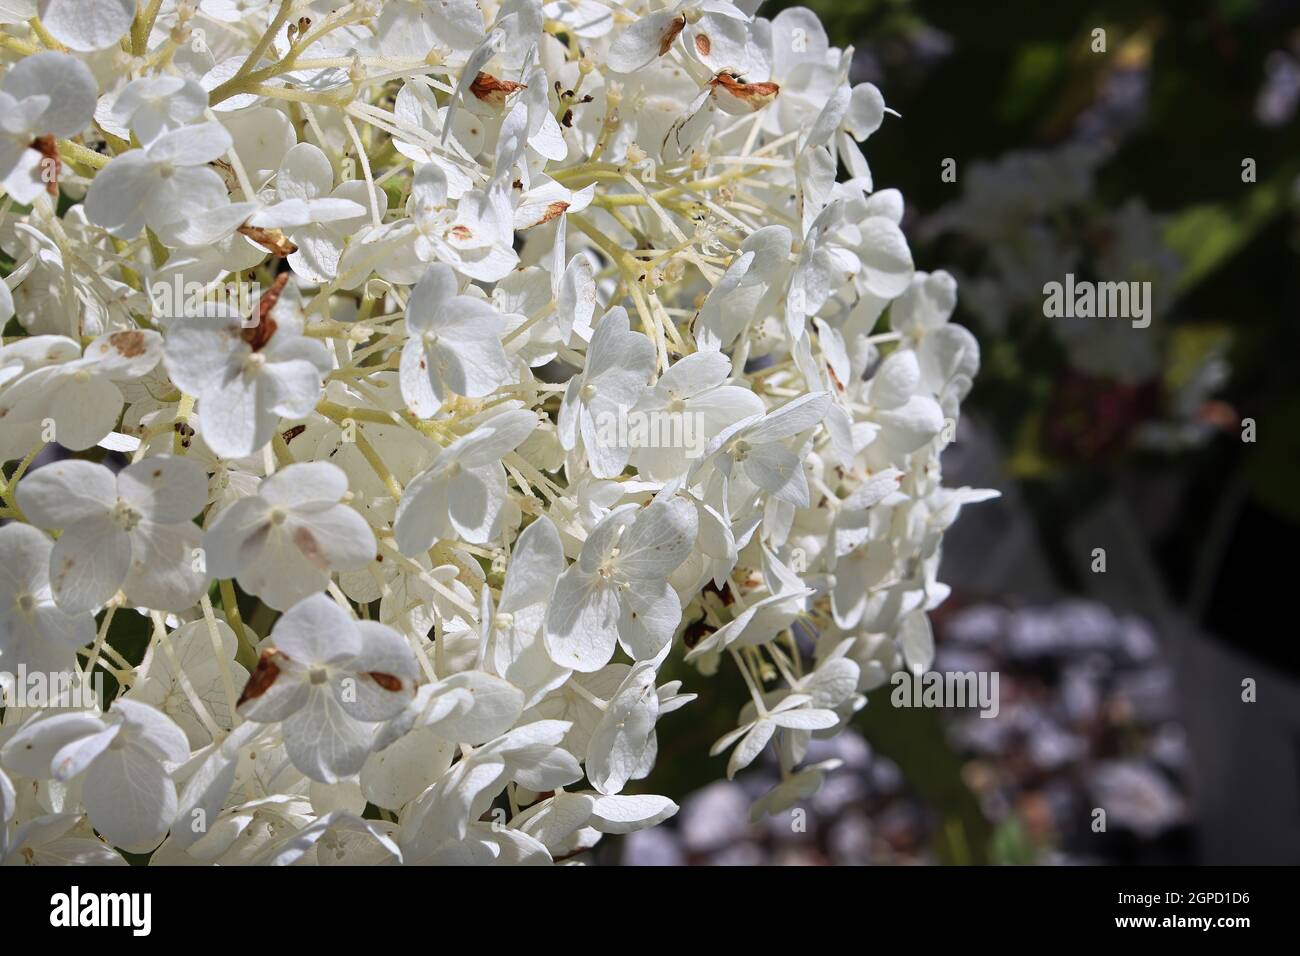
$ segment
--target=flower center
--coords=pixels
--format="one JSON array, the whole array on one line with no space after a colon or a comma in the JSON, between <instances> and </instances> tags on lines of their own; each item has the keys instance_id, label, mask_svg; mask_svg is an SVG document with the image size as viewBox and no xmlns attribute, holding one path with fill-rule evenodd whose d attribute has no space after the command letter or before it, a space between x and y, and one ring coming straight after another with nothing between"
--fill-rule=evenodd
<instances>
[{"instance_id":1,"label":"flower center","mask_svg":"<svg viewBox=\"0 0 1300 956\"><path fill-rule=\"evenodd\" d=\"M581 387L580 392L580 397L585 400L590 401L597 393L597 389L594 383L588 382Z\"/></svg>"},{"instance_id":2,"label":"flower center","mask_svg":"<svg viewBox=\"0 0 1300 956\"><path fill-rule=\"evenodd\" d=\"M264 354L255 351L249 353L245 358L243 364L243 371L248 375L256 375L260 373L266 364L266 359Z\"/></svg>"},{"instance_id":3,"label":"flower center","mask_svg":"<svg viewBox=\"0 0 1300 956\"><path fill-rule=\"evenodd\" d=\"M284 507L277 506L272 508L269 514L269 519L272 525L279 526L284 524L288 516L288 512Z\"/></svg>"},{"instance_id":4,"label":"flower center","mask_svg":"<svg viewBox=\"0 0 1300 956\"><path fill-rule=\"evenodd\" d=\"M322 667L314 667L309 672L309 680L312 685L320 685L325 683L328 678L328 674L326 668Z\"/></svg>"},{"instance_id":5,"label":"flower center","mask_svg":"<svg viewBox=\"0 0 1300 956\"><path fill-rule=\"evenodd\" d=\"M137 526L140 520L140 515L131 508L127 502L119 499L114 506L112 518L124 531L131 531Z\"/></svg>"},{"instance_id":6,"label":"flower center","mask_svg":"<svg viewBox=\"0 0 1300 956\"><path fill-rule=\"evenodd\" d=\"M617 565L617 558L620 550L616 547L611 549L609 555L605 558L597 569L597 574L603 581L612 581Z\"/></svg>"},{"instance_id":7,"label":"flower center","mask_svg":"<svg viewBox=\"0 0 1300 956\"><path fill-rule=\"evenodd\" d=\"M730 448L731 455L735 461L740 462L745 460L748 456L751 450L751 446L747 441L741 440L734 441Z\"/></svg>"},{"instance_id":8,"label":"flower center","mask_svg":"<svg viewBox=\"0 0 1300 956\"><path fill-rule=\"evenodd\" d=\"M35 597L29 593L21 593L16 600L16 604L20 611L26 614L31 612L34 608L36 604Z\"/></svg>"}]
</instances>

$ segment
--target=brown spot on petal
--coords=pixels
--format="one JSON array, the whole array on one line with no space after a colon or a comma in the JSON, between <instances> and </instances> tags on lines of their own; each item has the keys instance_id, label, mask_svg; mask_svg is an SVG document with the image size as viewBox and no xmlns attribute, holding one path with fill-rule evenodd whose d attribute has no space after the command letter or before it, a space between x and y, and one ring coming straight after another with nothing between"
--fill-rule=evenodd
<instances>
[{"instance_id":1,"label":"brown spot on petal","mask_svg":"<svg viewBox=\"0 0 1300 956\"><path fill-rule=\"evenodd\" d=\"M457 225L450 228L447 232L447 236L463 242L473 239L473 233L467 226L461 225Z\"/></svg>"},{"instance_id":2,"label":"brown spot on petal","mask_svg":"<svg viewBox=\"0 0 1300 956\"><path fill-rule=\"evenodd\" d=\"M555 219L561 215L568 209L570 204L564 201L554 201L548 205L546 212L540 220L536 224L538 225L546 223Z\"/></svg>"},{"instance_id":3,"label":"brown spot on petal","mask_svg":"<svg viewBox=\"0 0 1300 956\"><path fill-rule=\"evenodd\" d=\"M500 79L485 72L480 71L470 86L470 90L477 99L496 107L503 106L508 96L515 91L526 88L526 84Z\"/></svg>"},{"instance_id":4,"label":"brown spot on petal","mask_svg":"<svg viewBox=\"0 0 1300 956\"><path fill-rule=\"evenodd\" d=\"M260 697L270 688L279 675L280 669L276 660L285 656L275 649L267 649L262 651L255 669L246 684L237 703L237 707L243 705L246 701Z\"/></svg>"},{"instance_id":5,"label":"brown spot on petal","mask_svg":"<svg viewBox=\"0 0 1300 956\"><path fill-rule=\"evenodd\" d=\"M132 358L142 355L146 350L146 340L143 332L138 330L116 332L109 335L106 343L101 346L101 351L107 352L109 345L125 358Z\"/></svg>"},{"instance_id":6,"label":"brown spot on petal","mask_svg":"<svg viewBox=\"0 0 1300 956\"><path fill-rule=\"evenodd\" d=\"M243 225L238 228L238 232L279 257L285 257L296 252L298 247L284 235L280 229L272 229Z\"/></svg>"},{"instance_id":7,"label":"brown spot on petal","mask_svg":"<svg viewBox=\"0 0 1300 956\"><path fill-rule=\"evenodd\" d=\"M288 281L289 273L283 272L278 275L268 290L260 297L257 309L258 323L255 325L241 329L240 338L256 352L261 350L270 340L277 328L277 323L270 316Z\"/></svg>"},{"instance_id":8,"label":"brown spot on petal","mask_svg":"<svg viewBox=\"0 0 1300 956\"><path fill-rule=\"evenodd\" d=\"M702 33L695 35L694 44L696 49L701 56L708 56L711 51L711 41L707 34Z\"/></svg>"},{"instance_id":9,"label":"brown spot on petal","mask_svg":"<svg viewBox=\"0 0 1300 956\"><path fill-rule=\"evenodd\" d=\"M659 47L659 57L667 54L674 41L684 28L686 24L686 18L684 14L676 17L668 24L660 38Z\"/></svg>"},{"instance_id":10,"label":"brown spot on petal","mask_svg":"<svg viewBox=\"0 0 1300 956\"><path fill-rule=\"evenodd\" d=\"M319 543L309 528L305 526L297 526L292 535L292 541L309 563L323 571L328 571L328 562L322 551Z\"/></svg>"},{"instance_id":11,"label":"brown spot on petal","mask_svg":"<svg viewBox=\"0 0 1300 956\"><path fill-rule=\"evenodd\" d=\"M282 437L287 446L290 442L295 438L306 430L306 425L296 425L286 430L282 433Z\"/></svg>"},{"instance_id":12,"label":"brown spot on petal","mask_svg":"<svg viewBox=\"0 0 1300 956\"><path fill-rule=\"evenodd\" d=\"M392 692L399 692L403 690L403 683L401 679L395 676L386 673L378 672L368 672L368 674L382 689Z\"/></svg>"},{"instance_id":13,"label":"brown spot on petal","mask_svg":"<svg viewBox=\"0 0 1300 956\"><path fill-rule=\"evenodd\" d=\"M710 85L715 93L722 90L743 102L752 111L756 111L770 104L779 93L780 88L778 84L770 82L747 83L739 79L735 75L723 72L710 81Z\"/></svg>"}]
</instances>

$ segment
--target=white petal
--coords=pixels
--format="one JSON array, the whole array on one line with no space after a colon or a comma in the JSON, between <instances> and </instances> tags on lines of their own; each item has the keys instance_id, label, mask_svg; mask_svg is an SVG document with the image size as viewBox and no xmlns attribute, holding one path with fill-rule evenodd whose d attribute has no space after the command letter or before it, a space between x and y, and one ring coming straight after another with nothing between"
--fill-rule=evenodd
<instances>
[{"instance_id":1,"label":"white petal","mask_svg":"<svg viewBox=\"0 0 1300 956\"><path fill-rule=\"evenodd\" d=\"M681 605L676 591L661 578L635 579L622 593L618 633L621 646L636 660L646 660L656 657L668 644L681 618Z\"/></svg>"},{"instance_id":2,"label":"white petal","mask_svg":"<svg viewBox=\"0 0 1300 956\"><path fill-rule=\"evenodd\" d=\"M368 522L353 508L340 504L320 511L292 514L285 524L283 531L307 561L323 571L344 571L359 570L373 561L377 552L377 543Z\"/></svg>"},{"instance_id":3,"label":"white petal","mask_svg":"<svg viewBox=\"0 0 1300 956\"><path fill-rule=\"evenodd\" d=\"M602 832L610 834L622 834L652 827L676 814L679 806L667 797L648 794L633 795L603 795L595 798L592 814L592 824Z\"/></svg>"},{"instance_id":4,"label":"white petal","mask_svg":"<svg viewBox=\"0 0 1300 956\"><path fill-rule=\"evenodd\" d=\"M684 24L684 17L679 20L677 12L673 9L656 11L639 18L615 38L609 49L608 62L610 69L617 73L633 73L647 66L664 53Z\"/></svg>"},{"instance_id":5,"label":"white petal","mask_svg":"<svg viewBox=\"0 0 1300 956\"><path fill-rule=\"evenodd\" d=\"M186 522L164 525L144 521L131 532L132 552L131 569L122 584L122 589L133 604L154 609L178 612L183 611L195 603L203 592L208 580L206 573L195 570L195 553L201 543L201 531L196 525Z\"/></svg>"},{"instance_id":6,"label":"white petal","mask_svg":"<svg viewBox=\"0 0 1300 956\"><path fill-rule=\"evenodd\" d=\"M396 514L394 532L398 546L403 554L413 557L429 549L447 523L447 492L446 481L441 475L426 471L405 487Z\"/></svg>"},{"instance_id":7,"label":"white petal","mask_svg":"<svg viewBox=\"0 0 1300 956\"><path fill-rule=\"evenodd\" d=\"M682 563L689 554L698 533L698 520L695 507L683 498L675 497L667 500L658 499L640 511L621 539L618 561L620 571L635 580L660 578L664 579Z\"/></svg>"},{"instance_id":8,"label":"white petal","mask_svg":"<svg viewBox=\"0 0 1300 956\"><path fill-rule=\"evenodd\" d=\"M573 565L559 578L546 621L545 643L552 658L559 666L592 673L607 664L612 656L617 642L618 605L613 590L594 576L584 575L578 565Z\"/></svg>"},{"instance_id":9,"label":"white petal","mask_svg":"<svg viewBox=\"0 0 1300 956\"><path fill-rule=\"evenodd\" d=\"M41 52L20 60L11 66L3 81L3 90L19 100L36 95L48 97L50 104L39 118L40 131L62 138L70 138L83 132L93 117L99 88L92 73L80 60L66 54L55 52Z\"/></svg>"},{"instance_id":10,"label":"white petal","mask_svg":"<svg viewBox=\"0 0 1300 956\"><path fill-rule=\"evenodd\" d=\"M169 523L189 521L200 512L208 500L208 484L206 472L190 459L168 455L144 459L125 468L118 475L118 493L136 512L155 522Z\"/></svg>"},{"instance_id":11,"label":"white petal","mask_svg":"<svg viewBox=\"0 0 1300 956\"><path fill-rule=\"evenodd\" d=\"M104 721L88 713L53 713L27 722L21 726L0 750L0 758L9 770L19 775L36 779L48 779L55 774L54 762L57 754L70 744L93 737L105 730Z\"/></svg>"},{"instance_id":12,"label":"white petal","mask_svg":"<svg viewBox=\"0 0 1300 956\"><path fill-rule=\"evenodd\" d=\"M293 464L279 470L260 484L258 494L269 504L289 508L297 506L339 502L348 492L348 481L346 473L340 467L328 462L310 462Z\"/></svg>"},{"instance_id":13,"label":"white petal","mask_svg":"<svg viewBox=\"0 0 1300 956\"><path fill-rule=\"evenodd\" d=\"M652 662L644 662L632 668L619 690L609 702L589 743L586 755L586 772L594 787L603 794L619 793L640 767L653 733L658 711L658 697L655 691L656 668Z\"/></svg>"},{"instance_id":14,"label":"white petal","mask_svg":"<svg viewBox=\"0 0 1300 956\"><path fill-rule=\"evenodd\" d=\"M81 451L94 446L115 428L123 407L123 398L117 387L104 376L94 376L87 382L64 381L52 398L48 411L56 424L56 439L60 445L73 451Z\"/></svg>"},{"instance_id":15,"label":"white petal","mask_svg":"<svg viewBox=\"0 0 1300 956\"><path fill-rule=\"evenodd\" d=\"M466 671L447 678L434 685L433 697L453 691L468 692L469 707L461 708L429 725L444 739L475 745L494 739L511 728L523 711L524 695L517 687L499 677L480 671Z\"/></svg>"},{"instance_id":16,"label":"white petal","mask_svg":"<svg viewBox=\"0 0 1300 956\"><path fill-rule=\"evenodd\" d=\"M731 780L738 771L748 766L761 752L773 735L776 728L772 721L764 720L755 724L741 740L728 761L727 778Z\"/></svg>"},{"instance_id":17,"label":"white petal","mask_svg":"<svg viewBox=\"0 0 1300 956\"><path fill-rule=\"evenodd\" d=\"M360 772L368 756L376 725L363 724L348 715L331 692L320 686L312 691L307 706L284 721L285 747L291 762L300 771L312 779L324 783L332 783Z\"/></svg>"},{"instance_id":18,"label":"white petal","mask_svg":"<svg viewBox=\"0 0 1300 956\"><path fill-rule=\"evenodd\" d=\"M439 738L433 728L417 727L383 750L370 755L361 772L361 785L366 799L378 806L393 810L403 807L436 782L450 766L453 756L459 750L454 742Z\"/></svg>"},{"instance_id":19,"label":"white petal","mask_svg":"<svg viewBox=\"0 0 1300 956\"><path fill-rule=\"evenodd\" d=\"M66 528L56 542L51 555L51 588L58 606L67 612L90 611L102 606L118 591L129 570L132 550L130 536L108 517L91 517Z\"/></svg>"},{"instance_id":20,"label":"white petal","mask_svg":"<svg viewBox=\"0 0 1300 956\"><path fill-rule=\"evenodd\" d=\"M40 0L39 8L42 21L52 35L71 49L82 52L106 49L114 44L130 29L135 14L136 0Z\"/></svg>"},{"instance_id":21,"label":"white petal","mask_svg":"<svg viewBox=\"0 0 1300 956\"><path fill-rule=\"evenodd\" d=\"M275 647L296 662L308 666L347 662L355 658L362 648L362 639L351 616L331 599L322 594L315 594L303 600L287 610L277 621L271 633L271 640Z\"/></svg>"},{"instance_id":22,"label":"white petal","mask_svg":"<svg viewBox=\"0 0 1300 956\"><path fill-rule=\"evenodd\" d=\"M131 238L138 234L144 226L147 199L157 184L154 164L142 150L132 150L116 157L96 175L92 182L85 201L86 214L90 221L103 227L116 237Z\"/></svg>"},{"instance_id":23,"label":"white petal","mask_svg":"<svg viewBox=\"0 0 1300 956\"><path fill-rule=\"evenodd\" d=\"M100 755L90 767L83 784L83 799L91 824L112 843L130 851L141 852L152 849L160 842L176 814L178 803L175 785L158 761L137 747L128 746L118 750L110 750Z\"/></svg>"},{"instance_id":24,"label":"white petal","mask_svg":"<svg viewBox=\"0 0 1300 956\"><path fill-rule=\"evenodd\" d=\"M18 485L17 503L31 522L46 528L62 528L88 518L107 516L117 499L116 481L111 471L100 464L74 459L69 459L50 463L28 474Z\"/></svg>"},{"instance_id":25,"label":"white petal","mask_svg":"<svg viewBox=\"0 0 1300 956\"><path fill-rule=\"evenodd\" d=\"M549 600L559 576L564 568L564 555L558 532L549 517L541 516L521 533L512 553L500 599L500 612L513 613L526 607Z\"/></svg>"}]
</instances>

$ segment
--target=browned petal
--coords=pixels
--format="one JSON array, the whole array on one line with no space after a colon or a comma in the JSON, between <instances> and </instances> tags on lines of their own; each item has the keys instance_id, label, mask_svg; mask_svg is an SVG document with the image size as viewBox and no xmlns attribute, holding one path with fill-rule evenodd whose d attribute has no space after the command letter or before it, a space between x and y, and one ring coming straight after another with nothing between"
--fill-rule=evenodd
<instances>
[{"instance_id":1,"label":"browned petal","mask_svg":"<svg viewBox=\"0 0 1300 956\"><path fill-rule=\"evenodd\" d=\"M668 24L660 38L659 51L660 56L667 54L674 41L684 28L686 24L686 19L685 15L679 15Z\"/></svg>"},{"instance_id":2,"label":"browned petal","mask_svg":"<svg viewBox=\"0 0 1300 956\"><path fill-rule=\"evenodd\" d=\"M503 106L507 97L517 90L526 88L526 84L500 79L485 72L480 71L471 84L470 89L474 96L483 101L498 107Z\"/></svg>"},{"instance_id":3,"label":"browned petal","mask_svg":"<svg viewBox=\"0 0 1300 956\"><path fill-rule=\"evenodd\" d=\"M539 225L553 220L564 213L568 209L570 204L564 201L554 201L548 205L546 212L537 224Z\"/></svg>"},{"instance_id":4,"label":"browned petal","mask_svg":"<svg viewBox=\"0 0 1300 956\"><path fill-rule=\"evenodd\" d=\"M779 93L780 88L778 84L770 82L760 82L750 83L742 81L735 76L724 72L717 75L710 83L715 90L721 88L731 95L746 103L753 112L768 105Z\"/></svg>"},{"instance_id":5,"label":"browned petal","mask_svg":"<svg viewBox=\"0 0 1300 956\"><path fill-rule=\"evenodd\" d=\"M694 42L696 49L701 56L708 56L711 51L711 41L707 34L701 33L696 35Z\"/></svg>"},{"instance_id":6,"label":"browned petal","mask_svg":"<svg viewBox=\"0 0 1300 956\"><path fill-rule=\"evenodd\" d=\"M262 696L272 685L279 675L280 669L276 660L284 655L274 649L267 649L262 651L255 669L251 675L237 703L237 707L249 700Z\"/></svg>"},{"instance_id":7,"label":"browned petal","mask_svg":"<svg viewBox=\"0 0 1300 956\"><path fill-rule=\"evenodd\" d=\"M255 351L260 351L270 340L276 331L277 325L270 314L281 295L289 277L289 272L281 272L276 278L269 289L261 295L257 309L258 325L241 329L240 338Z\"/></svg>"},{"instance_id":8,"label":"browned petal","mask_svg":"<svg viewBox=\"0 0 1300 956\"><path fill-rule=\"evenodd\" d=\"M240 227L237 231L279 257L285 257L297 251L297 246L285 236L281 230L256 227L245 225Z\"/></svg>"}]
</instances>

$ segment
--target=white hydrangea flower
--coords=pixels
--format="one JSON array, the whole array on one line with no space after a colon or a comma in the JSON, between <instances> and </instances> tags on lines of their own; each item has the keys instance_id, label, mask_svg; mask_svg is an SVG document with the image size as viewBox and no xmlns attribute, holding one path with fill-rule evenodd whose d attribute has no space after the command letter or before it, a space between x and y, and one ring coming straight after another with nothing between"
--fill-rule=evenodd
<instances>
[{"instance_id":1,"label":"white hydrangea flower","mask_svg":"<svg viewBox=\"0 0 1300 956\"><path fill-rule=\"evenodd\" d=\"M77 460L56 462L27 476L18 486L17 499L29 521L41 527L62 530L50 556L49 578L54 598L61 608L73 613L96 610L122 589L128 601L142 607L176 611L193 605L206 584L207 577L193 568L193 552L199 546L200 530L191 522L207 501L207 476L189 459L161 456L134 463L115 476L104 466Z\"/></svg>"},{"instance_id":2,"label":"white hydrangea flower","mask_svg":"<svg viewBox=\"0 0 1300 956\"><path fill-rule=\"evenodd\" d=\"M483 544L496 536L500 514L508 499L506 472L500 459L525 441L537 426L536 415L526 410L513 410L488 419L473 432L457 439L438 452L432 465L409 484L398 507L394 523L394 533L401 551L412 556L428 550L436 539L457 536L468 543Z\"/></svg>"},{"instance_id":3,"label":"white hydrangea flower","mask_svg":"<svg viewBox=\"0 0 1300 956\"><path fill-rule=\"evenodd\" d=\"M862 145L890 116L880 87L850 83L850 58L803 7L763 18L756 3L413 0L293 4L224 0L164 4L152 21L130 0L0 2L0 29L16 32L0 76L0 226L11 267L0 286L0 320L19 330L0 352L0 668L113 674L112 699L59 713L7 709L0 751L0 858L5 862L121 862L126 850L165 864L544 864L579 859L603 837L658 825L678 810L664 795L624 792L654 775L662 738L683 734L693 696L721 669L735 667L750 698L715 749L734 776L770 748L784 781L754 804L755 815L809 800L832 763L809 761L810 744L871 715L864 702L897 671L929 668L935 651L928 615L949 593L937 578L943 533L985 491L942 487L940 457L980 367L976 339L952 321L957 285L947 273L917 271L903 230L903 196L875 185ZM33 15L66 52L23 53ZM147 622L143 661L123 642Z\"/></svg>"},{"instance_id":4,"label":"white hydrangea flower","mask_svg":"<svg viewBox=\"0 0 1300 956\"><path fill-rule=\"evenodd\" d=\"M618 644L637 661L654 657L669 642L681 616L680 598L667 582L670 575L685 560L696 537L698 526L695 509L680 497L657 501L643 509L630 504L614 509L589 533L579 558L558 579L546 623L546 644L557 664L588 673L607 665Z\"/></svg>"},{"instance_id":5,"label":"white hydrangea flower","mask_svg":"<svg viewBox=\"0 0 1300 956\"><path fill-rule=\"evenodd\" d=\"M225 458L239 458L259 450L270 439L282 417L295 420L307 417L315 406L322 391L322 377L329 372L330 362L325 346L302 335L302 320L290 303L282 300L251 324L222 308L216 316L184 316L170 330L164 355L167 371L176 386L199 399L198 424L205 441L215 453Z\"/></svg>"},{"instance_id":6,"label":"white hydrangea flower","mask_svg":"<svg viewBox=\"0 0 1300 956\"><path fill-rule=\"evenodd\" d=\"M0 760L17 773L38 780L52 779L64 783L77 780L81 783L81 799L92 825L115 845L137 852L152 850L162 840L176 814L178 803L172 771L190 756L186 737L170 719L145 704L120 698L103 717L82 713L38 715L12 736L0 750Z\"/></svg>"},{"instance_id":7,"label":"white hydrangea flower","mask_svg":"<svg viewBox=\"0 0 1300 956\"><path fill-rule=\"evenodd\" d=\"M144 145L152 144L160 135L198 121L207 106L207 94L197 82L182 76L164 75L155 77L147 77L132 81L119 94L113 104L112 111L113 120L120 126L129 128Z\"/></svg>"},{"instance_id":8,"label":"white hydrangea flower","mask_svg":"<svg viewBox=\"0 0 1300 956\"><path fill-rule=\"evenodd\" d=\"M91 222L120 238L135 238L147 225L166 243L181 246L203 233L194 231L213 210L230 204L228 194L220 175L207 165L227 152L232 144L229 132L216 122L181 127L160 134L143 149L120 154L94 179L86 198L86 213Z\"/></svg>"},{"instance_id":9,"label":"white hydrangea flower","mask_svg":"<svg viewBox=\"0 0 1300 956\"><path fill-rule=\"evenodd\" d=\"M70 451L82 451L99 443L116 425L125 405L120 385L141 379L157 364L163 352L163 337L153 330L130 329L111 332L92 341L81 355L76 343L59 337L41 337L44 348L38 357L15 354L14 377L0 393L0 420L13 423L53 421L54 429L51 437ZM23 341L9 347L17 352Z\"/></svg>"},{"instance_id":10,"label":"white hydrangea flower","mask_svg":"<svg viewBox=\"0 0 1300 956\"><path fill-rule=\"evenodd\" d=\"M347 475L328 462L293 464L262 480L255 495L239 500L221 512L203 536L210 574L219 578L235 578L247 592L261 597L269 606L283 610L322 589L331 571L356 570L374 561L377 549L374 535L361 514L342 502L348 492Z\"/></svg>"},{"instance_id":11,"label":"white hydrangea flower","mask_svg":"<svg viewBox=\"0 0 1300 956\"><path fill-rule=\"evenodd\" d=\"M279 619L270 637L273 646L265 650L239 704L240 714L259 723L281 723L288 757L296 768L316 781L331 783L359 772L368 756L377 724L398 715L410 702L417 669L415 659L403 638L390 628L369 621L355 621L331 600L317 593L294 605Z\"/></svg>"},{"instance_id":12,"label":"white hydrangea flower","mask_svg":"<svg viewBox=\"0 0 1300 956\"><path fill-rule=\"evenodd\" d=\"M403 397L413 412L423 418L431 417L452 394L474 397L486 396L510 379L510 363L499 340L505 321L489 303L471 296L457 294L458 281L452 268L439 264L430 267L412 291L406 314L406 324L409 337L401 355L401 385Z\"/></svg>"}]
</instances>

